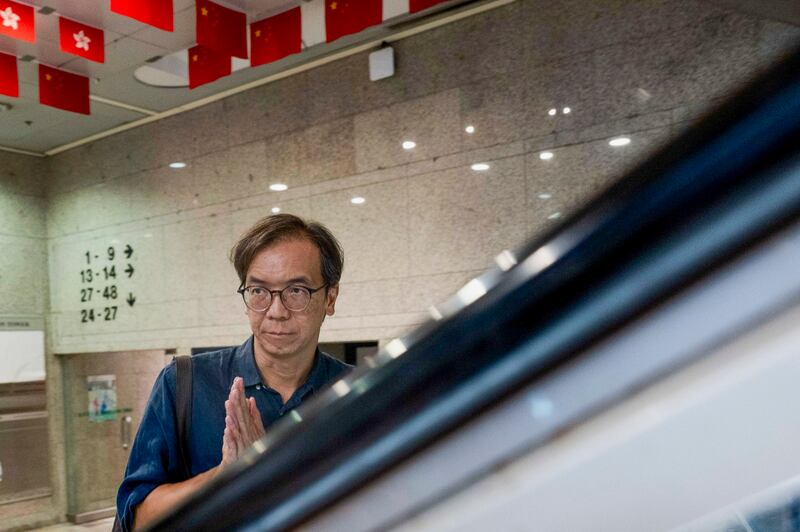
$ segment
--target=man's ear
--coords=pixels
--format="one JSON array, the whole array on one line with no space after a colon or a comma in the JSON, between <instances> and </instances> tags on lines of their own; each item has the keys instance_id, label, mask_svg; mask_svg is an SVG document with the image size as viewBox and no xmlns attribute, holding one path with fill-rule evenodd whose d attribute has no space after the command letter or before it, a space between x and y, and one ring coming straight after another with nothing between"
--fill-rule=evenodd
<instances>
[{"instance_id":1,"label":"man's ear","mask_svg":"<svg viewBox=\"0 0 800 532\"><path fill-rule=\"evenodd\" d=\"M338 294L339 286L338 284L328 287L326 295L326 315L330 316L334 315L335 311L335 305Z\"/></svg>"}]
</instances>

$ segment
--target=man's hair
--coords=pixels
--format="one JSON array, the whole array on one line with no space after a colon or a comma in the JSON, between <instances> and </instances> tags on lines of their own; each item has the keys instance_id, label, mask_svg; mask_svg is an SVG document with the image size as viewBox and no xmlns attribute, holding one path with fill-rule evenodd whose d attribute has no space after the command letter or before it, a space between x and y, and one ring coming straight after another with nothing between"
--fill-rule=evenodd
<instances>
[{"instance_id":1,"label":"man's hair","mask_svg":"<svg viewBox=\"0 0 800 532\"><path fill-rule=\"evenodd\" d=\"M343 251L338 241L326 227L317 222L307 221L297 216L289 214L279 214L268 216L260 220L243 235L232 249L230 256L242 285L246 282L247 272L255 256L263 249L281 241L297 239L305 239L310 241L319 249L322 275L325 284L329 286L337 285L341 277L343 266Z\"/></svg>"}]
</instances>

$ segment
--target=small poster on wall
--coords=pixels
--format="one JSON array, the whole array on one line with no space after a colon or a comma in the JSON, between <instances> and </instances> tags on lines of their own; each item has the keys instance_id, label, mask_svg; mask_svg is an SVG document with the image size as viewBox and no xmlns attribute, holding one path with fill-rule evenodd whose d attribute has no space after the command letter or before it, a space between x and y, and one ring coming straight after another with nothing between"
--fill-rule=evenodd
<instances>
[{"instance_id":1,"label":"small poster on wall","mask_svg":"<svg viewBox=\"0 0 800 532\"><path fill-rule=\"evenodd\" d=\"M88 400L88 407L90 421L95 422L114 420L118 418L116 380L115 375L99 375L97 376L87 376Z\"/></svg>"}]
</instances>

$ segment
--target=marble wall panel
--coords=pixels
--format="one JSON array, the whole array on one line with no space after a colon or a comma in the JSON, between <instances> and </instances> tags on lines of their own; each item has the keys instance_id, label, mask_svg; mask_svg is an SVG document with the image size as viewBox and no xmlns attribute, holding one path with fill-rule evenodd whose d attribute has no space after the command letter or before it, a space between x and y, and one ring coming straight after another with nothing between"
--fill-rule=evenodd
<instances>
[{"instance_id":1,"label":"marble wall panel","mask_svg":"<svg viewBox=\"0 0 800 532\"><path fill-rule=\"evenodd\" d=\"M435 274L488 268L499 251L520 245L527 235L526 221L524 157L513 157L489 162L491 168L485 172L475 172L467 166L439 173L409 178L409 203L410 233L413 237L410 242L410 254L413 259L410 275Z\"/></svg>"},{"instance_id":2,"label":"marble wall panel","mask_svg":"<svg viewBox=\"0 0 800 532\"><path fill-rule=\"evenodd\" d=\"M229 145L233 146L304 128L310 124L309 101L316 95L308 89L307 74L301 74L282 79L227 98L223 101L224 119L227 124L229 140Z\"/></svg>"},{"instance_id":3,"label":"marble wall panel","mask_svg":"<svg viewBox=\"0 0 800 532\"><path fill-rule=\"evenodd\" d=\"M450 90L355 116L355 146L356 172L365 172L437 157L461 151L463 129L460 117L460 96L458 90ZM408 140L416 142L416 147L411 150L403 150L402 143Z\"/></svg>"},{"instance_id":4,"label":"marble wall panel","mask_svg":"<svg viewBox=\"0 0 800 532\"><path fill-rule=\"evenodd\" d=\"M37 196L45 196L45 185L49 177L49 168L45 159L6 152L0 152L0 194L19 194Z\"/></svg>"},{"instance_id":5,"label":"marble wall panel","mask_svg":"<svg viewBox=\"0 0 800 532\"><path fill-rule=\"evenodd\" d=\"M0 234L29 237L44 237L46 233L46 202L45 198L37 196L17 194L6 194L0 193Z\"/></svg>"},{"instance_id":6,"label":"marble wall panel","mask_svg":"<svg viewBox=\"0 0 800 532\"><path fill-rule=\"evenodd\" d=\"M344 250L345 262L342 282L356 282L368 280L403 277L409 275L410 263L408 252L409 234L407 184L404 179L322 194L311 198L312 218L326 225L339 240ZM350 200L358 195L366 200L362 205L353 205Z\"/></svg>"},{"instance_id":7,"label":"marble wall panel","mask_svg":"<svg viewBox=\"0 0 800 532\"><path fill-rule=\"evenodd\" d=\"M524 126L524 112L525 80L519 75L499 75L468 85L462 86L460 90L461 102L461 132L463 136L463 149L468 150L484 147L511 143L531 135ZM467 133L465 129L468 125L474 128L474 133Z\"/></svg>"},{"instance_id":8,"label":"marble wall panel","mask_svg":"<svg viewBox=\"0 0 800 532\"><path fill-rule=\"evenodd\" d=\"M47 183L48 194L56 194L71 191L88 184L100 183L106 178L100 158L96 157L97 149L97 144L90 143L47 158L46 162L51 176Z\"/></svg>"},{"instance_id":9,"label":"marble wall panel","mask_svg":"<svg viewBox=\"0 0 800 532\"><path fill-rule=\"evenodd\" d=\"M0 255L0 314L42 314L46 311L48 298L47 289L47 251L45 242L41 239L24 238L4 236L0 235L0 247L3 251Z\"/></svg>"}]
</instances>

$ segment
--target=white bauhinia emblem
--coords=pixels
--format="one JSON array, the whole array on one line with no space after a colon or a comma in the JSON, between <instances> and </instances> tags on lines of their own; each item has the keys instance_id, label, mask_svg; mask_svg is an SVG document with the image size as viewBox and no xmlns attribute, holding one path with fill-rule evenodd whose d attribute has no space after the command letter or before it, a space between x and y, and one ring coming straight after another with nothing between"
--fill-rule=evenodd
<instances>
[{"instance_id":1,"label":"white bauhinia emblem","mask_svg":"<svg viewBox=\"0 0 800 532\"><path fill-rule=\"evenodd\" d=\"M79 49L84 49L85 51L89 51L89 44L92 40L87 36L86 36L83 30L82 30L77 33L73 34L73 38L74 38L76 42L75 46Z\"/></svg>"},{"instance_id":2,"label":"white bauhinia emblem","mask_svg":"<svg viewBox=\"0 0 800 532\"><path fill-rule=\"evenodd\" d=\"M2 26L6 27L10 27L14 30L18 30L18 23L20 19L20 16L13 12L12 7L8 7L4 10L0 11L0 16L2 19Z\"/></svg>"}]
</instances>

